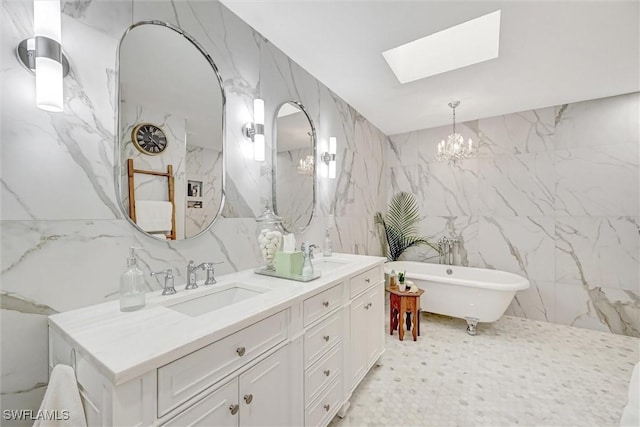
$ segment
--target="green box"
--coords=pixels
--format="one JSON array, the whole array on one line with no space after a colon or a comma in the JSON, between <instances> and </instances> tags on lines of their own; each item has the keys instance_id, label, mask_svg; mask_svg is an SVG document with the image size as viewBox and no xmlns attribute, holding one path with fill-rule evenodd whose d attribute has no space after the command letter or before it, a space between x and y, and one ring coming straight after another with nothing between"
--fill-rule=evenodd
<instances>
[{"instance_id":1,"label":"green box","mask_svg":"<svg viewBox=\"0 0 640 427\"><path fill-rule=\"evenodd\" d=\"M276 273L286 275L297 275L301 274L304 258L303 254L300 250L296 252L277 252L274 261Z\"/></svg>"}]
</instances>

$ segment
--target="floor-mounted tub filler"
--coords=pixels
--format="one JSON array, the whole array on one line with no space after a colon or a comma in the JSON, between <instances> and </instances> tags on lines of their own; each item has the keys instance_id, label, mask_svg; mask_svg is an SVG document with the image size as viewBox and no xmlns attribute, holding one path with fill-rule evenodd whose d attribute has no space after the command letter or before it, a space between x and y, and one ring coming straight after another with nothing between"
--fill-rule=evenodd
<instances>
[{"instance_id":1,"label":"floor-mounted tub filler","mask_svg":"<svg viewBox=\"0 0 640 427\"><path fill-rule=\"evenodd\" d=\"M467 323L467 332L471 335L476 335L476 326L478 322L494 322L501 318L515 295L516 291L528 289L530 285L528 280L516 274L495 270L488 269L426 263L410 261L393 261L385 264L385 272L390 273L393 269L397 272L406 272L406 277L426 292L421 297L421 310L434 313L465 319Z\"/></svg>"}]
</instances>

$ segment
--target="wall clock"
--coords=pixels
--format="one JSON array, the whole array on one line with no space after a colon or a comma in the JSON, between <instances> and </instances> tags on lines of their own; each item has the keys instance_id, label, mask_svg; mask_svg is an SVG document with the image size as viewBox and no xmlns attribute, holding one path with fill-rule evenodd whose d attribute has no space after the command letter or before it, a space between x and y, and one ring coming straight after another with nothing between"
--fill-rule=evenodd
<instances>
[{"instance_id":1,"label":"wall clock","mask_svg":"<svg viewBox=\"0 0 640 427\"><path fill-rule=\"evenodd\" d=\"M132 141L137 149L144 154L155 155L162 153L167 148L167 139L163 131L158 126L148 123L140 123L132 130Z\"/></svg>"}]
</instances>

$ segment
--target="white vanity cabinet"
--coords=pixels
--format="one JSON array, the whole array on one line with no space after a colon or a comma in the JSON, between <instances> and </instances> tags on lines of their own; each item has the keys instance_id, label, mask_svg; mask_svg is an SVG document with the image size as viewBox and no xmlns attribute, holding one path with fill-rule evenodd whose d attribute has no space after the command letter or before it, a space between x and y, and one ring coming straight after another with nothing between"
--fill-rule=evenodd
<instances>
[{"instance_id":1,"label":"white vanity cabinet","mask_svg":"<svg viewBox=\"0 0 640 427\"><path fill-rule=\"evenodd\" d=\"M284 426L292 425L291 412L289 407L291 387L289 381L289 369L290 347L286 346L259 363L191 405L185 410L162 425L167 427L204 426Z\"/></svg>"},{"instance_id":2,"label":"white vanity cabinet","mask_svg":"<svg viewBox=\"0 0 640 427\"><path fill-rule=\"evenodd\" d=\"M382 258L340 254L344 266L312 282L303 284L286 280L254 275L250 270L218 278L219 287L229 283L251 283L268 291L249 300L204 315L192 316L170 309L171 305L216 291L214 287L202 287L194 291L183 291L172 297L153 296L147 299L147 307L136 312L120 313L117 301L54 315L49 318L49 358L50 370L58 363L74 365L88 426L99 426L326 426L336 414L344 415L353 390L384 351L384 298Z\"/></svg>"},{"instance_id":3,"label":"white vanity cabinet","mask_svg":"<svg viewBox=\"0 0 640 427\"><path fill-rule=\"evenodd\" d=\"M348 357L349 368L348 377L349 394L353 391L384 351L384 284L379 266L351 279L351 295L349 331L350 351Z\"/></svg>"}]
</instances>

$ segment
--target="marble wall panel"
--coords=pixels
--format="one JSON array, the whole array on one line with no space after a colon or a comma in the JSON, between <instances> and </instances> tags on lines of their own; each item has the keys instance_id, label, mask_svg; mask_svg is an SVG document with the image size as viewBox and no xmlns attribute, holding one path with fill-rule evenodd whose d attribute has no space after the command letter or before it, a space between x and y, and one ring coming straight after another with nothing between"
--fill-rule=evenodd
<instances>
[{"instance_id":1,"label":"marble wall panel","mask_svg":"<svg viewBox=\"0 0 640 427\"><path fill-rule=\"evenodd\" d=\"M482 266L486 268L496 269L518 274L531 280L553 281L555 277L553 273L555 239L555 225L552 218L544 217L483 217L479 217L479 250Z\"/></svg>"},{"instance_id":2,"label":"marble wall panel","mask_svg":"<svg viewBox=\"0 0 640 427\"><path fill-rule=\"evenodd\" d=\"M494 156L502 154L519 154L541 152L554 150L555 111L553 107L516 113L479 120L479 133L482 143L481 153L486 156Z\"/></svg>"},{"instance_id":3,"label":"marble wall panel","mask_svg":"<svg viewBox=\"0 0 640 427\"><path fill-rule=\"evenodd\" d=\"M617 144L637 144L640 137L640 129L638 125L638 118L640 114L640 93L631 94L557 106L555 108L555 132L557 149L567 149L606 146Z\"/></svg>"},{"instance_id":4,"label":"marble wall panel","mask_svg":"<svg viewBox=\"0 0 640 427\"><path fill-rule=\"evenodd\" d=\"M555 151L557 179L555 204L556 216L633 216L638 215L639 173L639 152L640 146L637 141L633 143L601 145L592 147L561 150Z\"/></svg>"},{"instance_id":5,"label":"marble wall panel","mask_svg":"<svg viewBox=\"0 0 640 427\"><path fill-rule=\"evenodd\" d=\"M550 152L536 152L527 154L499 155L478 159L479 180L476 184L479 202L479 214L487 216L550 216L554 214L555 175L554 155Z\"/></svg>"},{"instance_id":6,"label":"marble wall panel","mask_svg":"<svg viewBox=\"0 0 640 427\"><path fill-rule=\"evenodd\" d=\"M556 224L556 245L555 249L556 269L556 281L564 283L587 285L594 287L600 287L624 289L640 294L640 240L638 231L640 224L637 217L558 217Z\"/></svg>"}]
</instances>

